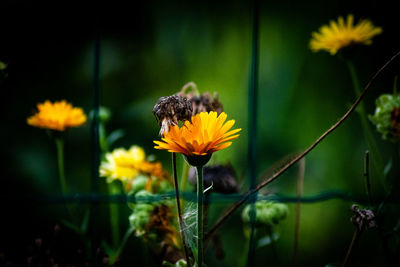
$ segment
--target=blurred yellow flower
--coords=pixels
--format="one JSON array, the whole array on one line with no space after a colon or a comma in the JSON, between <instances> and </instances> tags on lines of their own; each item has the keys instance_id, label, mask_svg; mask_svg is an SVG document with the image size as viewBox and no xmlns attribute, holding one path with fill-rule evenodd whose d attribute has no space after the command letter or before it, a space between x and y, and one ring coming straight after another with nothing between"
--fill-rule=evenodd
<instances>
[{"instance_id":1,"label":"blurred yellow flower","mask_svg":"<svg viewBox=\"0 0 400 267\"><path fill-rule=\"evenodd\" d=\"M161 163L157 162L153 163L146 160L146 156L144 151L141 147L137 146L133 146L128 150L122 148L114 149L111 153L107 153L105 161L102 162L100 166L100 176L107 178L107 182L111 182L117 179L126 182L133 179L140 174L146 175L150 177L153 176L159 178L167 178L168 175L162 167Z\"/></svg>"},{"instance_id":2,"label":"blurred yellow flower","mask_svg":"<svg viewBox=\"0 0 400 267\"><path fill-rule=\"evenodd\" d=\"M312 51L316 52L320 50L324 50L328 52L332 55L335 55L340 49L356 44L370 45L374 36L379 34L382 32L382 28L374 26L370 20L361 20L355 25L353 25L354 19L353 14L348 14L346 23L342 17L339 17L337 22L331 20L329 25L324 25L320 27L319 32L313 32L311 41L310 42L310 47Z\"/></svg>"},{"instance_id":3,"label":"blurred yellow flower","mask_svg":"<svg viewBox=\"0 0 400 267\"><path fill-rule=\"evenodd\" d=\"M36 127L48 129L52 130L63 131L70 127L75 127L80 126L86 122L86 116L81 108L74 107L69 103L64 100L55 102L53 103L47 100L43 103L37 104L38 112L32 116L27 119L28 124Z\"/></svg>"},{"instance_id":4,"label":"blurred yellow flower","mask_svg":"<svg viewBox=\"0 0 400 267\"><path fill-rule=\"evenodd\" d=\"M143 149L137 146L133 146L128 150L123 148L119 148L114 150L110 153L105 154L106 160L101 163L100 168L100 176L107 177L107 181L111 182L116 179L124 181L133 178L138 175L139 171L137 167L145 161L145 153Z\"/></svg>"},{"instance_id":5,"label":"blurred yellow flower","mask_svg":"<svg viewBox=\"0 0 400 267\"><path fill-rule=\"evenodd\" d=\"M170 127L169 131L164 133L164 136L161 141L154 141L156 149L164 149L172 152L181 153L189 157L194 156L202 156L209 155L219 150L229 147L233 143L229 141L239 137L239 134L235 134L242 129L237 129L229 131L236 121L230 120L225 123L228 114L222 112L218 117L217 112L212 111L208 113L202 112L192 117L191 121L185 121L184 125L180 128L176 125Z\"/></svg>"}]
</instances>

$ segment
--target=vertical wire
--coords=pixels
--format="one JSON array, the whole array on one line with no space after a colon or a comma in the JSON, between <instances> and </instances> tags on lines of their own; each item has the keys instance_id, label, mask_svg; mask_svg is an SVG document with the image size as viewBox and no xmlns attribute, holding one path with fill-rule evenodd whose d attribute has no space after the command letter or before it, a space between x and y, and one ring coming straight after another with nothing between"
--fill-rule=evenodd
<instances>
[{"instance_id":1,"label":"vertical wire","mask_svg":"<svg viewBox=\"0 0 400 267\"><path fill-rule=\"evenodd\" d=\"M248 103L249 128L248 143L249 148L248 155L248 163L250 186L250 190L254 190L256 186L256 178L257 164L256 160L257 154L257 144L256 140L257 134L257 102L258 80L259 56L259 4L258 0L253 0L252 11L251 9L252 17L252 50L250 72ZM254 203L256 199L256 193L249 198L251 204L250 215L250 223L251 227L247 266L252 267L254 263L255 248L254 231L255 210Z\"/></svg>"},{"instance_id":2,"label":"vertical wire","mask_svg":"<svg viewBox=\"0 0 400 267\"><path fill-rule=\"evenodd\" d=\"M99 131L99 116L100 94L100 34L97 29L94 44L94 51L93 74L93 118L91 127L92 145L92 156L91 154L92 160L91 191L95 201L93 201L90 208L91 212L91 218L90 220L91 230L90 229L92 257L94 258L96 247L98 245L97 234L96 236L97 230L96 220L98 213L98 197L99 187L98 183L99 177L100 152Z\"/></svg>"}]
</instances>

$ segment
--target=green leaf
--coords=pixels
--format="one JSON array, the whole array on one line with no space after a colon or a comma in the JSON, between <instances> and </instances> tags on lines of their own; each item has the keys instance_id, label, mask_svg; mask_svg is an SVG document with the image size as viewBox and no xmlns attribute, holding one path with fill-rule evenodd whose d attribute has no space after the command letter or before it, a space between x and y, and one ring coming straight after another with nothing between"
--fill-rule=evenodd
<instances>
[{"instance_id":1,"label":"green leaf","mask_svg":"<svg viewBox=\"0 0 400 267\"><path fill-rule=\"evenodd\" d=\"M82 234L81 230L78 226L73 223L66 220L61 220L62 223L68 228L72 230L80 235Z\"/></svg>"},{"instance_id":2,"label":"green leaf","mask_svg":"<svg viewBox=\"0 0 400 267\"><path fill-rule=\"evenodd\" d=\"M392 168L392 159L390 159L388 163L386 165L384 169L384 175L387 177L389 173Z\"/></svg>"},{"instance_id":3,"label":"green leaf","mask_svg":"<svg viewBox=\"0 0 400 267\"><path fill-rule=\"evenodd\" d=\"M85 215L83 219L81 224L81 228L80 228L82 233L86 233L89 223L90 215L90 211L88 208L85 213Z\"/></svg>"},{"instance_id":4,"label":"green leaf","mask_svg":"<svg viewBox=\"0 0 400 267\"><path fill-rule=\"evenodd\" d=\"M117 129L109 134L107 138L107 142L109 146L111 146L118 140L125 136L126 133L125 132L123 129Z\"/></svg>"}]
</instances>

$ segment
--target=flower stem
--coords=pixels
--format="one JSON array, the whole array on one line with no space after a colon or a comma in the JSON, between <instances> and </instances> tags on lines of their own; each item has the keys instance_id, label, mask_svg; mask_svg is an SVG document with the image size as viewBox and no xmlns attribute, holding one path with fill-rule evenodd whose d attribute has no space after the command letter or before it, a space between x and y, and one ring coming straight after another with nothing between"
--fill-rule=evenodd
<instances>
[{"instance_id":1,"label":"flower stem","mask_svg":"<svg viewBox=\"0 0 400 267\"><path fill-rule=\"evenodd\" d=\"M197 239L197 247L198 251L197 266L199 267L203 267L203 204L204 200L203 185L203 166L198 166L197 168L196 166L197 174Z\"/></svg>"},{"instance_id":2,"label":"flower stem","mask_svg":"<svg viewBox=\"0 0 400 267\"><path fill-rule=\"evenodd\" d=\"M176 153L172 153L172 160L173 174L175 190L177 207L178 213L178 220L180 231L182 241L184 250L185 258L188 266L190 267L189 254L189 252L184 232L182 214L180 199L178 183L177 175L176 160Z\"/></svg>"},{"instance_id":3,"label":"flower stem","mask_svg":"<svg viewBox=\"0 0 400 267\"><path fill-rule=\"evenodd\" d=\"M64 144L63 139L62 137L58 137L55 139L57 151L58 168L59 174L60 183L62 192L64 197L66 197L68 193L67 185L65 176L64 161Z\"/></svg>"},{"instance_id":4,"label":"flower stem","mask_svg":"<svg viewBox=\"0 0 400 267\"><path fill-rule=\"evenodd\" d=\"M111 232L112 242L113 248L117 248L119 245L120 240L119 221L119 207L117 203L111 203L109 204L110 218L110 222ZM108 183L108 191L110 195L119 194L120 192L119 184L115 183L117 182L111 182L113 183Z\"/></svg>"},{"instance_id":5,"label":"flower stem","mask_svg":"<svg viewBox=\"0 0 400 267\"><path fill-rule=\"evenodd\" d=\"M74 217L73 214L71 206L68 203L66 199L67 195L68 195L68 191L65 173L64 160L64 142L62 137L56 137L55 139L57 151L58 169L59 173L59 177L61 188L62 193L64 198L65 204L67 211L71 217Z\"/></svg>"},{"instance_id":6,"label":"flower stem","mask_svg":"<svg viewBox=\"0 0 400 267\"><path fill-rule=\"evenodd\" d=\"M374 165L379 175L382 175L384 178L384 166L383 162L382 157L379 151L368 123L367 115L363 103L359 103L359 113L362 127L366 140L368 146L371 152L373 157L372 157ZM359 97L361 93L360 85L354 64L351 60L346 60L347 65L350 73L353 84L353 88L357 97Z\"/></svg>"}]
</instances>

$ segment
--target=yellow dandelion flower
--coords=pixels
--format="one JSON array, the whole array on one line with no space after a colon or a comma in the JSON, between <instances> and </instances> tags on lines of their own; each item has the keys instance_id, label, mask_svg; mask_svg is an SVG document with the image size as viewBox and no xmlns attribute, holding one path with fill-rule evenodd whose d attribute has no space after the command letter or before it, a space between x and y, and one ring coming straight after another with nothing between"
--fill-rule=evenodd
<instances>
[{"instance_id":1,"label":"yellow dandelion flower","mask_svg":"<svg viewBox=\"0 0 400 267\"><path fill-rule=\"evenodd\" d=\"M100 176L106 177L108 182L111 182L116 179L123 181L133 178L139 174L139 167L145 160L145 153L143 149L137 146L133 146L128 150L121 148L116 149L111 152L106 154L106 160L101 163L100 168Z\"/></svg>"},{"instance_id":2,"label":"yellow dandelion flower","mask_svg":"<svg viewBox=\"0 0 400 267\"><path fill-rule=\"evenodd\" d=\"M36 127L48 129L52 130L63 131L70 127L76 127L80 126L86 122L86 116L81 108L74 107L69 103L64 100L52 103L48 100L43 103L37 104L38 112L26 120L28 124Z\"/></svg>"},{"instance_id":3,"label":"yellow dandelion flower","mask_svg":"<svg viewBox=\"0 0 400 267\"><path fill-rule=\"evenodd\" d=\"M202 112L192 117L191 121L186 121L182 127L175 125L171 127L168 132L165 132L162 141L154 141L156 149L162 149L167 150L170 152L182 153L189 158L199 156L209 156L213 153L228 147L233 143L231 142L227 142L239 137L238 133L241 129L230 130L236 121L230 120L225 123L228 114L222 112L218 117L217 112L212 111L208 113Z\"/></svg>"},{"instance_id":4,"label":"yellow dandelion flower","mask_svg":"<svg viewBox=\"0 0 400 267\"><path fill-rule=\"evenodd\" d=\"M354 18L352 14L348 14L346 22L342 17L338 17L338 21L330 21L330 25L324 25L320 27L319 32L313 32L311 41L310 42L310 47L312 51L316 52L320 50L324 50L328 52L332 55L334 55L341 49L356 44L370 45L374 36L379 34L382 32L382 28L374 26L372 22L368 20L361 20L354 26Z\"/></svg>"}]
</instances>

